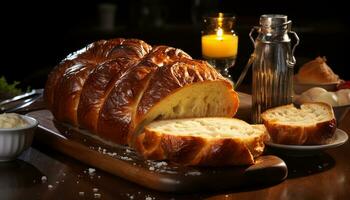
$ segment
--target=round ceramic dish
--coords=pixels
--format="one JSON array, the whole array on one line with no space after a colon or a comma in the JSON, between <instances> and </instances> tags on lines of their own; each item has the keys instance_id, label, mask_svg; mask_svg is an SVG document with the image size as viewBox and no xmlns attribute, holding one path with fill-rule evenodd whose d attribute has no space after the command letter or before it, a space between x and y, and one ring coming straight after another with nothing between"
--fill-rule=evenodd
<instances>
[{"instance_id":1,"label":"round ceramic dish","mask_svg":"<svg viewBox=\"0 0 350 200\"><path fill-rule=\"evenodd\" d=\"M0 162L3 161L10 161L15 159L24 151L31 145L36 127L38 126L38 122L37 120L33 118L28 116L22 115L21 117L28 122L29 125L25 127L19 128L0 128Z\"/></svg>"},{"instance_id":2,"label":"round ceramic dish","mask_svg":"<svg viewBox=\"0 0 350 200\"><path fill-rule=\"evenodd\" d=\"M334 139L331 143L322 145L290 145L280 144L274 143L271 141L266 142L266 145L271 148L275 151L282 154L290 156L309 156L317 154L324 150L337 147L343 144L348 140L348 136L347 133L340 129L336 129L335 133L335 137Z\"/></svg>"}]
</instances>

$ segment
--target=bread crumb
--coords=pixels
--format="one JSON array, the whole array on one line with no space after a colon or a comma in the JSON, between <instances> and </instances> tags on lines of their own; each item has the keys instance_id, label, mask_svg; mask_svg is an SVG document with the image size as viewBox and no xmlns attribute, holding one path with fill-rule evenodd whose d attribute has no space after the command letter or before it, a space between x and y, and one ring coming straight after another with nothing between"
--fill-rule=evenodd
<instances>
[{"instance_id":1,"label":"bread crumb","mask_svg":"<svg viewBox=\"0 0 350 200\"><path fill-rule=\"evenodd\" d=\"M93 192L95 193L98 192L98 188L93 188Z\"/></svg>"},{"instance_id":2,"label":"bread crumb","mask_svg":"<svg viewBox=\"0 0 350 200\"><path fill-rule=\"evenodd\" d=\"M79 196L84 196L84 192L79 192Z\"/></svg>"},{"instance_id":3,"label":"bread crumb","mask_svg":"<svg viewBox=\"0 0 350 200\"><path fill-rule=\"evenodd\" d=\"M126 153L131 153L131 150L127 149L126 148Z\"/></svg>"},{"instance_id":4,"label":"bread crumb","mask_svg":"<svg viewBox=\"0 0 350 200\"><path fill-rule=\"evenodd\" d=\"M154 171L155 169L152 165L151 167L150 165L149 170Z\"/></svg>"},{"instance_id":5,"label":"bread crumb","mask_svg":"<svg viewBox=\"0 0 350 200\"><path fill-rule=\"evenodd\" d=\"M230 197L228 196L230 195L225 195L226 198Z\"/></svg>"},{"instance_id":6,"label":"bread crumb","mask_svg":"<svg viewBox=\"0 0 350 200\"><path fill-rule=\"evenodd\" d=\"M59 181L54 182L57 184L59 184Z\"/></svg>"},{"instance_id":7,"label":"bread crumb","mask_svg":"<svg viewBox=\"0 0 350 200\"><path fill-rule=\"evenodd\" d=\"M113 153L109 152L108 153L107 151L107 155L111 156L112 157L116 156L118 154L114 152Z\"/></svg>"},{"instance_id":8,"label":"bread crumb","mask_svg":"<svg viewBox=\"0 0 350 200\"><path fill-rule=\"evenodd\" d=\"M42 183L45 183L47 181L47 177L46 176L42 176L41 179Z\"/></svg>"},{"instance_id":9,"label":"bread crumb","mask_svg":"<svg viewBox=\"0 0 350 200\"><path fill-rule=\"evenodd\" d=\"M96 170L93 168L88 168L88 171L90 175L94 174Z\"/></svg>"},{"instance_id":10,"label":"bread crumb","mask_svg":"<svg viewBox=\"0 0 350 200\"><path fill-rule=\"evenodd\" d=\"M132 159L132 158L125 156L120 156L120 159L128 161L131 161Z\"/></svg>"},{"instance_id":11,"label":"bread crumb","mask_svg":"<svg viewBox=\"0 0 350 200\"><path fill-rule=\"evenodd\" d=\"M187 172L186 171L185 176L197 176L201 175L201 172L197 171L189 171L191 172Z\"/></svg>"},{"instance_id":12,"label":"bread crumb","mask_svg":"<svg viewBox=\"0 0 350 200\"><path fill-rule=\"evenodd\" d=\"M101 198L101 194L97 193L94 193L94 198L97 199Z\"/></svg>"},{"instance_id":13,"label":"bread crumb","mask_svg":"<svg viewBox=\"0 0 350 200\"><path fill-rule=\"evenodd\" d=\"M162 166L167 166L168 164L166 162L162 161L157 163L156 162L155 167L157 168L164 167Z\"/></svg>"},{"instance_id":14,"label":"bread crumb","mask_svg":"<svg viewBox=\"0 0 350 200\"><path fill-rule=\"evenodd\" d=\"M51 189L54 187L50 184L49 186L48 184L48 188Z\"/></svg>"},{"instance_id":15,"label":"bread crumb","mask_svg":"<svg viewBox=\"0 0 350 200\"><path fill-rule=\"evenodd\" d=\"M76 181L77 184L79 184L79 181Z\"/></svg>"},{"instance_id":16,"label":"bread crumb","mask_svg":"<svg viewBox=\"0 0 350 200\"><path fill-rule=\"evenodd\" d=\"M98 178L99 179L102 177L99 175Z\"/></svg>"}]
</instances>

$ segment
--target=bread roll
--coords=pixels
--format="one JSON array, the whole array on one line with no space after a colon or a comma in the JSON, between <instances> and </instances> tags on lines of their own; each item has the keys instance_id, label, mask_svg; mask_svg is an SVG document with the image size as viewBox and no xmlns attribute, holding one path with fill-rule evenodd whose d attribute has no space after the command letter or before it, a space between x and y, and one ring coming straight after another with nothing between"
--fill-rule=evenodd
<instances>
[{"instance_id":1,"label":"bread roll","mask_svg":"<svg viewBox=\"0 0 350 200\"><path fill-rule=\"evenodd\" d=\"M327 65L325 57L321 58L322 57L317 57L317 58L311 61L304 64L299 70L295 77L295 79L298 83L307 84L322 84L339 83L340 81L339 77L333 72L331 68Z\"/></svg>"},{"instance_id":2,"label":"bread roll","mask_svg":"<svg viewBox=\"0 0 350 200\"><path fill-rule=\"evenodd\" d=\"M332 141L336 127L336 122L332 108L329 104L323 103L303 103L298 110L293 104L273 108L266 111L261 115L263 122L267 129L271 138L274 143L300 145L313 145L326 144Z\"/></svg>"}]
</instances>

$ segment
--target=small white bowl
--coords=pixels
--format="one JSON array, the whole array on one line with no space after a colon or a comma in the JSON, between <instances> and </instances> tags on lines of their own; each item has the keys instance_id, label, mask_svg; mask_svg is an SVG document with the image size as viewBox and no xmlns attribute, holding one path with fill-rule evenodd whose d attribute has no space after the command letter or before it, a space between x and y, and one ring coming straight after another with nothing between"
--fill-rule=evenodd
<instances>
[{"instance_id":1,"label":"small white bowl","mask_svg":"<svg viewBox=\"0 0 350 200\"><path fill-rule=\"evenodd\" d=\"M34 135L35 130L38 125L38 121L37 120L33 118L28 116L22 115L21 117L28 122L29 125L25 127L19 128L0 128L0 162L3 161L10 161L16 159L20 154L31 146Z\"/></svg>"}]
</instances>

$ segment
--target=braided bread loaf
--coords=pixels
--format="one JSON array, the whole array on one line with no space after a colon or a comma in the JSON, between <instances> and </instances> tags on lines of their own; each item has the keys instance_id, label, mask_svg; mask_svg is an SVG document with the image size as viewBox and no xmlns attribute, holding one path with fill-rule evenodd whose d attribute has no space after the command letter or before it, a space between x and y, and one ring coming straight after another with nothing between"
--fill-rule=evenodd
<instances>
[{"instance_id":1,"label":"braided bread loaf","mask_svg":"<svg viewBox=\"0 0 350 200\"><path fill-rule=\"evenodd\" d=\"M159 46L153 47L140 40L134 39L119 39L97 41L78 51L71 54L52 70L46 83L44 96L48 106L58 122L65 122L86 129L100 137L119 144L132 144L135 133L147 124L156 119L221 116L219 117L232 117L238 109L238 96L233 90L231 83L220 75L215 69L206 62L192 59L189 55L179 49L165 46Z\"/></svg>"}]
</instances>

